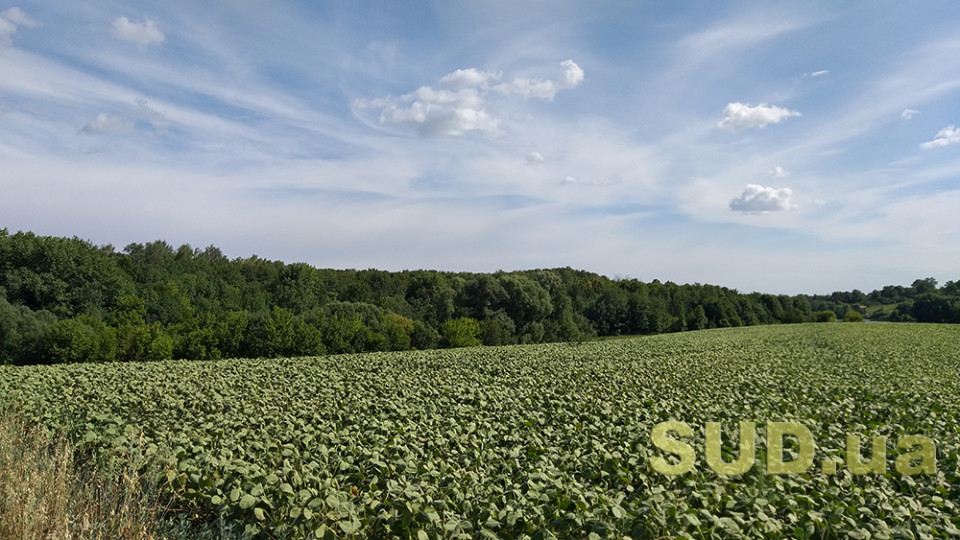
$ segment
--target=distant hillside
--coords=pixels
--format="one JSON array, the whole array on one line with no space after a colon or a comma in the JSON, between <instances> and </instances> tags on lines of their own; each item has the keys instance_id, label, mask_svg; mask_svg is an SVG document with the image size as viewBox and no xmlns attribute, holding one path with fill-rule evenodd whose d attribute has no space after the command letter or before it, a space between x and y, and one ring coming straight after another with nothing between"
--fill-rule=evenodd
<instances>
[{"instance_id":1,"label":"distant hillside","mask_svg":"<svg viewBox=\"0 0 960 540\"><path fill-rule=\"evenodd\" d=\"M935 279L918 279L909 287L891 286L866 294L856 290L815 296L742 293L725 287L612 279L585 271L563 268L482 274L420 270L399 272L322 269L252 257L229 259L213 246L197 250L185 244L176 249L162 241L128 245L121 252L76 238L49 237L0 229L0 363L20 364L179 358L263 357L582 340L598 336L671 332L721 327L854 319L861 315L900 321L960 322L960 285L952 280L938 289Z\"/></svg>"}]
</instances>

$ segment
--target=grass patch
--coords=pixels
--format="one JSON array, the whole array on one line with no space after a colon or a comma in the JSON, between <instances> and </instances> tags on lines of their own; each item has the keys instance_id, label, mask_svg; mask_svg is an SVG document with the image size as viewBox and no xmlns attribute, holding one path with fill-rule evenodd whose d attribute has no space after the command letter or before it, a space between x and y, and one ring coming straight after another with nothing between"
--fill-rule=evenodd
<instances>
[{"instance_id":1,"label":"grass patch","mask_svg":"<svg viewBox=\"0 0 960 540\"><path fill-rule=\"evenodd\" d=\"M26 426L8 411L0 416L0 539L151 539L168 537L157 532L160 520L166 515L166 509L159 505L156 486L141 475L139 463L131 459L113 471L103 470L77 455L66 438L52 434L42 425Z\"/></svg>"}]
</instances>

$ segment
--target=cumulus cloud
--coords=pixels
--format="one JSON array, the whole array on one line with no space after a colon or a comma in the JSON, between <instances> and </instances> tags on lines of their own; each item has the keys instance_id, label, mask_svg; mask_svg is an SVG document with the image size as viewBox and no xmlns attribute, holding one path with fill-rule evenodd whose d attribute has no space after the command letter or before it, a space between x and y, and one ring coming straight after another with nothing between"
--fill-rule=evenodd
<instances>
[{"instance_id":1,"label":"cumulus cloud","mask_svg":"<svg viewBox=\"0 0 960 540\"><path fill-rule=\"evenodd\" d=\"M767 213L773 211L788 211L796 208L792 201L792 190L788 188L777 189L756 184L748 184L740 196L731 200L729 206L732 211L751 213Z\"/></svg>"},{"instance_id":2,"label":"cumulus cloud","mask_svg":"<svg viewBox=\"0 0 960 540\"><path fill-rule=\"evenodd\" d=\"M916 115L920 114L920 111L913 109L909 109L909 108L904 110L901 114L901 118L908 120L912 119Z\"/></svg>"},{"instance_id":3,"label":"cumulus cloud","mask_svg":"<svg viewBox=\"0 0 960 540\"><path fill-rule=\"evenodd\" d=\"M141 46L145 46L156 45L164 42L165 36L155 21L151 19L146 19L141 22L135 22L131 21L124 16L116 18L113 22L113 34L116 38L135 43Z\"/></svg>"},{"instance_id":4,"label":"cumulus cloud","mask_svg":"<svg viewBox=\"0 0 960 540\"><path fill-rule=\"evenodd\" d=\"M505 94L515 94L527 98L534 98L548 100L553 100L559 91L576 87L584 80L584 72L581 67L572 60L567 60L561 63L563 70L562 74L554 79L532 79L520 77L514 78L512 82L496 86L496 90Z\"/></svg>"},{"instance_id":5,"label":"cumulus cloud","mask_svg":"<svg viewBox=\"0 0 960 540\"><path fill-rule=\"evenodd\" d=\"M132 122L128 119L120 115L109 115L104 113L100 113L83 127L80 132L93 135L104 133L125 133L133 131L134 127Z\"/></svg>"},{"instance_id":6,"label":"cumulus cloud","mask_svg":"<svg viewBox=\"0 0 960 540\"><path fill-rule=\"evenodd\" d=\"M515 78L512 82L495 84L503 77L499 72L483 71L473 68L457 70L442 77L435 86L423 86L411 93L396 97L389 97L370 100L356 100L354 104L360 108L381 108L380 124L406 126L417 130L421 136L460 135L472 132L494 135L501 134L500 119L487 111L487 96L492 92L504 95L519 95L525 98L552 100L559 91L575 87L583 80L583 71L572 59L561 63L562 73L554 79L541 79Z\"/></svg>"},{"instance_id":7,"label":"cumulus cloud","mask_svg":"<svg viewBox=\"0 0 960 540\"><path fill-rule=\"evenodd\" d=\"M485 110L485 102L479 90L475 88L463 88L455 91L442 88L425 87L420 88L414 92L395 99L390 98L369 102L365 106L382 108L380 124L403 125L417 129L422 136L451 135L460 135L474 131L489 134L496 134L500 132L498 119Z\"/></svg>"},{"instance_id":8,"label":"cumulus cloud","mask_svg":"<svg viewBox=\"0 0 960 540\"><path fill-rule=\"evenodd\" d=\"M39 25L38 23L17 7L12 7L0 12L0 46L6 46L12 44L12 36L16 33L19 26L35 27Z\"/></svg>"},{"instance_id":9,"label":"cumulus cloud","mask_svg":"<svg viewBox=\"0 0 960 540\"><path fill-rule=\"evenodd\" d=\"M926 149L930 149L957 143L960 143L960 130L953 125L947 127L942 129L938 132L933 140L920 144L921 148Z\"/></svg>"},{"instance_id":10,"label":"cumulus cloud","mask_svg":"<svg viewBox=\"0 0 960 540\"><path fill-rule=\"evenodd\" d=\"M762 127L770 123L777 123L785 118L797 116L802 116L799 112L780 107L761 104L754 107L737 102L728 104L724 111L724 118L716 126L720 128L735 131L752 127Z\"/></svg>"}]
</instances>

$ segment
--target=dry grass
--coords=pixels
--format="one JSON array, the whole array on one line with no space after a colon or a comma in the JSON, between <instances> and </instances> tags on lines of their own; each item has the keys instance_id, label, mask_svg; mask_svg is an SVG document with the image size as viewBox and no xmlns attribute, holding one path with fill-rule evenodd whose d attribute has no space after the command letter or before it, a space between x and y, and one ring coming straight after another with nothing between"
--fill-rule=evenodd
<instances>
[{"instance_id":1,"label":"dry grass","mask_svg":"<svg viewBox=\"0 0 960 540\"><path fill-rule=\"evenodd\" d=\"M63 436L54 436L41 426L26 426L8 413L0 416L0 540L145 539L163 538L154 531L167 512L157 502L155 486L140 474L135 458L130 458L115 471L105 471L79 459L69 442Z\"/></svg>"}]
</instances>

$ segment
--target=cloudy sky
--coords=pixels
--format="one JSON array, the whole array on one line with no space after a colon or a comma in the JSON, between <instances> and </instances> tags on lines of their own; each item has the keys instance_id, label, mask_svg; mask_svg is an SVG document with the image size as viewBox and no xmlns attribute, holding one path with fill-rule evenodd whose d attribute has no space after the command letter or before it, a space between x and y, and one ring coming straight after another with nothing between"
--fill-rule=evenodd
<instances>
[{"instance_id":1,"label":"cloudy sky","mask_svg":"<svg viewBox=\"0 0 960 540\"><path fill-rule=\"evenodd\" d=\"M173 245L218 246L231 258L252 255L325 267L489 271L569 266L619 277L719 284L746 292L817 293L911 283L916 278L960 280L960 12L952 2L646 2L618 1L310 2L234 0L195 2L14 2L0 2L0 227L116 245L162 239Z\"/></svg>"}]
</instances>

